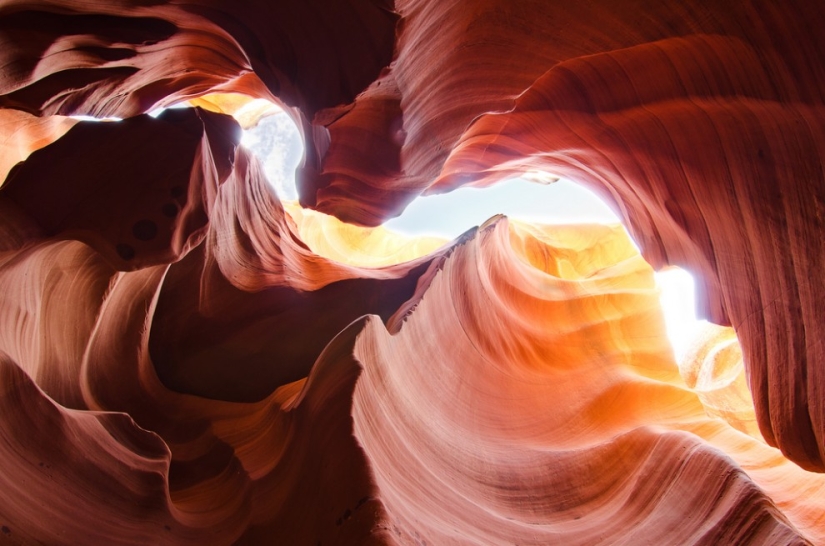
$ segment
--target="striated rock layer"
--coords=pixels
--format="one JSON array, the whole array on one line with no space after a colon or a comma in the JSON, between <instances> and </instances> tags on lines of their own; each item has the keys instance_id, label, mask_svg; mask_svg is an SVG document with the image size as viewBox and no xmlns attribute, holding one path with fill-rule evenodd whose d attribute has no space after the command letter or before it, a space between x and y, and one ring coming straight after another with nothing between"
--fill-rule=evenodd
<instances>
[{"instance_id":1,"label":"striated rock layer","mask_svg":"<svg viewBox=\"0 0 825 546\"><path fill-rule=\"evenodd\" d=\"M821 345L825 291L820 286L825 130L825 12L814 2L569 2L320 0L273 3L1 0L0 10L0 364L0 542L14 544L825 544L825 358ZM421 193L489 185L527 170L559 174L592 187L617 207L642 254L621 226L532 226L497 218L451 242L404 238L374 227ZM245 100L235 95L202 97L215 90L278 101L302 129L307 154L297 176L302 204L339 218L280 202L240 141L240 127L229 115ZM665 335L651 265L684 265L697 275L702 307L712 321L685 360L675 363ZM141 116L157 106L196 97L199 107ZM125 117L119 122L77 122L69 114Z\"/></svg>"},{"instance_id":2,"label":"striated rock layer","mask_svg":"<svg viewBox=\"0 0 825 546\"><path fill-rule=\"evenodd\" d=\"M683 543L688 544L795 543L794 528L815 541L822 541L824 477L803 471L762 443L707 415L699 397L684 385L666 342L651 271L619 227L583 226L536 229L499 222L484 229L450 256L408 318L385 327L372 320L355 344L355 354L365 367L356 386L353 414L356 435L371 463L400 542L499 544ZM506 324L508 328L490 329L488 324Z\"/></svg>"}]
</instances>

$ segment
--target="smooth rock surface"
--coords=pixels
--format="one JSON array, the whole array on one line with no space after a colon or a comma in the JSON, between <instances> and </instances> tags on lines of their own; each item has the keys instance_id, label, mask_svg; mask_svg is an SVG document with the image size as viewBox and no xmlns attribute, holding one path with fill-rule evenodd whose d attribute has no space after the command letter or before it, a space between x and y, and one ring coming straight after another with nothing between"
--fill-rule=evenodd
<instances>
[{"instance_id":1,"label":"smooth rock surface","mask_svg":"<svg viewBox=\"0 0 825 546\"><path fill-rule=\"evenodd\" d=\"M817 2L595 0L582 2L482 0L296 0L287 2L0 0L0 375L0 544L55 544L818 544L825 543L825 290L821 285L825 199L825 12ZM639 249L621 226L535 226L495 218L451 242L405 239L376 226L421 194L491 184L530 171L563 176L595 191L614 206ZM281 202L240 140L237 94L276 101L300 128L307 152L297 174L300 203L337 219ZM701 309L712 322L682 362L672 360L650 266L684 266L696 276ZM155 120L147 112L189 98L203 108L167 111ZM126 119L99 123L65 118L77 114Z\"/></svg>"}]
</instances>

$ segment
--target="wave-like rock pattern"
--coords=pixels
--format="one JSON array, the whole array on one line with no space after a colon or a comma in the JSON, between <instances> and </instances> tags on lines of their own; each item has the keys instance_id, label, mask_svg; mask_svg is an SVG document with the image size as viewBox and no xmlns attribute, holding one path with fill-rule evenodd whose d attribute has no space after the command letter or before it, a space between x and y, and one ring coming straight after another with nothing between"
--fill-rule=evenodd
<instances>
[{"instance_id":1,"label":"wave-like rock pattern","mask_svg":"<svg viewBox=\"0 0 825 546\"><path fill-rule=\"evenodd\" d=\"M209 146L194 146L185 177L200 182L198 201L209 225L174 264L145 262L120 272L108 257L108 246L87 235L95 229L54 231L46 221L57 219L29 213L12 182L0 191L3 231L10 234L0 254L0 272L4 286L0 320L3 384L4 491L0 501L4 538L17 543L72 544L218 544L282 542L287 544L364 543L381 511L363 454L352 436L350 406L359 368L352 358L352 344L362 322L347 325L365 314L388 319L410 299L440 253L395 266L369 270L338 264L309 251L262 176L260 168L241 148L234 151L231 175L221 181L213 164L234 144L232 131L213 133ZM81 123L83 130L101 137L132 135L141 143L151 127L181 138L176 129L195 133L181 145L203 142L202 132L193 129L200 120L235 122L191 109L162 119L138 118L117 124ZM53 160L66 145L65 140L35 152L17 173L60 167ZM76 185L74 195L82 195L89 178L51 175L36 181L46 193L51 186ZM140 148L125 149L108 160L124 168L123 183L129 182L130 159L146 157ZM347 507L358 508L358 520L341 529L335 523ZM84 200L60 201L60 216L71 219ZM129 203L137 212L145 208L140 198ZM60 517L43 515L43 504ZM86 161L97 153L90 147Z\"/></svg>"},{"instance_id":2,"label":"wave-like rock pattern","mask_svg":"<svg viewBox=\"0 0 825 546\"><path fill-rule=\"evenodd\" d=\"M822 336L818 310L825 306L821 290L809 274L823 266L819 245L822 175L823 75L822 11L809 2L792 2L781 6L751 2L658 4L600 2L575 5L556 3L517 4L493 2L399 3L402 19L398 57L391 68L405 122L399 176L385 185L385 203L370 187L371 173L350 187L351 207L342 205L346 178L338 177L334 201L304 201L353 221L368 223L396 212L401 181L421 180L421 190L446 191L464 184L485 185L532 169L547 170L581 182L615 203L651 263L684 265L700 277L702 307L713 321L734 326L742 342L761 433L789 457L808 469L825 470L825 359L818 341ZM363 103L352 124L376 141L385 141L387 120L368 122ZM304 188L304 195L322 196L331 182ZM348 124L346 115L335 124Z\"/></svg>"},{"instance_id":3,"label":"wave-like rock pattern","mask_svg":"<svg viewBox=\"0 0 825 546\"><path fill-rule=\"evenodd\" d=\"M0 154L0 176L4 181L11 170L15 165L24 160L34 151L54 141L68 131L75 122L73 119L59 116L37 117L18 110L6 109L0 109Z\"/></svg>"},{"instance_id":4,"label":"wave-like rock pattern","mask_svg":"<svg viewBox=\"0 0 825 546\"><path fill-rule=\"evenodd\" d=\"M21 544L639 544L797 544L825 542L825 446L825 364L821 344L825 294L812 276L822 269L824 34L825 14L814 2L562 2L321 0L272 3L6 0L0 6L0 278L0 541ZM156 120L136 113L217 90L279 100L300 125L308 150L299 178L302 203L367 226L396 213L416 194L491 183L527 170L547 170L587 184L615 204L649 263L685 265L698 275L702 305L713 321L734 327L742 355L728 330L711 331L679 369L669 351L650 269L620 226L534 227L496 219L443 247L439 241L409 241L282 206L239 141L239 126L226 116L201 110L168 111ZM128 116L123 122L86 123L50 114ZM204 99L201 104L222 112L231 105Z\"/></svg>"},{"instance_id":5,"label":"wave-like rock pattern","mask_svg":"<svg viewBox=\"0 0 825 546\"><path fill-rule=\"evenodd\" d=\"M825 253L808 242L811 233L817 233L823 176L820 163L825 111L821 105L777 100L784 93L799 92L771 84L772 98L758 94L774 80L767 71L748 70L716 52L739 46L734 40L694 38L667 41L652 51L645 47L570 62L551 70L518 100L512 113L481 118L466 133L444 169L462 178L475 171L478 179L500 177L500 169L542 168L588 182L621 205L632 232L652 263L685 265L699 274L700 300L712 320L733 326L742 345L761 432L767 440L805 468L822 470L825 451L825 419L822 390L825 386L825 361L817 340L821 326L817 311L825 301L810 273L822 264ZM589 96L572 93L570 81L598 76L606 66L621 66L626 77L614 86L615 96L601 103ZM691 60L673 68L673 77L644 92L635 91L634 78L652 69L662 72L674 64L669 50L689 51ZM727 77L719 84L700 79L703 61ZM517 167L511 158L519 155L524 158ZM530 131L538 123L544 130Z\"/></svg>"},{"instance_id":6,"label":"wave-like rock pattern","mask_svg":"<svg viewBox=\"0 0 825 546\"><path fill-rule=\"evenodd\" d=\"M732 328L707 323L700 327L700 331L696 334L690 351L679 363L680 371L685 382L699 397L708 414L722 418L735 428L758 439L763 439L759 430L755 415L753 401L748 385L741 347Z\"/></svg>"},{"instance_id":7,"label":"wave-like rock pattern","mask_svg":"<svg viewBox=\"0 0 825 546\"><path fill-rule=\"evenodd\" d=\"M651 271L619 226L557 227L540 230L499 221L456 250L434 278L412 313L387 329L373 320L356 344L356 355L365 365L356 389L353 413L356 434L370 460L401 543L454 544L575 544L652 542L670 544L792 543L796 540L784 516L820 541L823 521L819 500L825 480L788 462L778 463L775 450L706 415L698 396L682 383L666 340ZM781 491L773 487L798 480L798 489ZM775 510L791 498L783 518ZM489 329L490 324L507 324L507 328Z\"/></svg>"},{"instance_id":8,"label":"wave-like rock pattern","mask_svg":"<svg viewBox=\"0 0 825 546\"><path fill-rule=\"evenodd\" d=\"M383 227L369 228L342 222L335 217L304 208L296 203L287 202L283 204L290 218L294 221L300 238L314 253L340 263L364 267L381 267L415 260L434 252L449 242L444 239L433 236L406 236L389 230Z\"/></svg>"},{"instance_id":9,"label":"wave-like rock pattern","mask_svg":"<svg viewBox=\"0 0 825 546\"><path fill-rule=\"evenodd\" d=\"M374 314L388 320L415 292L421 276L426 274L437 254L429 255L403 264L369 269L339 264L310 252L265 183L256 161L247 172L245 154L239 154L234 175L220 191L206 243L169 267L157 300L150 345L155 366L164 383L180 391L223 400L259 401L278 386L305 377L326 342L361 315Z\"/></svg>"},{"instance_id":10,"label":"wave-like rock pattern","mask_svg":"<svg viewBox=\"0 0 825 546\"><path fill-rule=\"evenodd\" d=\"M217 0L184 3L147 1L69 2L6 0L0 8L0 66L4 67L0 80L0 106L51 114L82 114L125 117L145 112L158 105L196 96L216 88L275 96L301 109L310 120L316 110L350 102L391 60L397 16L385 0L320 0L280 2L276 7L265 1L239 3Z\"/></svg>"},{"instance_id":11,"label":"wave-like rock pattern","mask_svg":"<svg viewBox=\"0 0 825 546\"><path fill-rule=\"evenodd\" d=\"M191 109L167 111L157 119L141 116L116 123L80 122L53 144L37 151L9 174L2 188L3 205L26 216L36 223L45 236L79 240L91 245L120 271L177 261L204 236L211 201L232 170L235 148L240 137L240 129L231 118ZM131 139L134 145L125 147L123 139Z\"/></svg>"},{"instance_id":12,"label":"wave-like rock pattern","mask_svg":"<svg viewBox=\"0 0 825 546\"><path fill-rule=\"evenodd\" d=\"M19 339L2 342L8 350L41 339L40 349L3 361L12 394L5 395L4 436L23 475L31 498L46 499L63 518L41 527L41 513L9 499L0 504L11 538L48 543L265 543L274 540L292 544L519 543L633 543L641 539L688 543L801 543L821 539L823 477L805 472L762 443L705 414L700 398L683 384L666 340L651 271L620 227L561 227L540 229L499 220L466 236L433 261L391 317L362 319L329 331L313 322L264 341L270 364L254 367L246 344L225 341L273 323L260 309L278 310L278 300L265 292L250 293L262 303L223 306L217 316L236 313L215 332L199 326L199 343L156 344L176 333L166 313L187 326L204 320L182 303L163 309L164 297L186 298L190 288L173 279L176 266L203 288L201 305L233 302L240 290L218 269L207 272L205 253L220 244L209 236L180 262L118 273L92 248L78 241L43 240L28 248L7 251L6 278L33 283L20 267L75 283L69 290L45 281L11 288L14 293L54 300L38 316L60 318L45 336L13 324L21 314L5 315L3 331L20 331ZM284 366L303 334L322 348L306 380L273 385L259 402L231 402L245 386L245 375L261 382ZM162 383L164 359L181 361L204 353L235 374L206 397L184 393L215 373L206 362L190 377L196 384L172 389ZM244 172L249 201L218 198L212 213L232 216L242 224L256 191L265 193L265 182L254 169L242 170L243 153L236 157L236 174ZM248 235L283 235L269 250L292 249L334 271L339 266L296 246L275 200L272 204L282 230L249 228ZM35 370L30 363L45 351L58 355L65 344L56 334L67 317L92 328L70 330L78 350L61 360L43 359ZM111 527L91 525L102 514L92 507L108 494L117 494L128 506L107 505L105 513L131 531L127 539ZM270 290L289 300L288 274L271 270ZM379 283L395 287L389 268L371 270ZM324 287L347 282L326 277L308 291L322 296ZM235 178L221 186L220 196L242 188ZM27 423L34 419L55 424L34 432ZM239 236L223 242L249 248ZM74 443L54 444L66 434ZM64 477L54 489L53 473Z\"/></svg>"}]
</instances>

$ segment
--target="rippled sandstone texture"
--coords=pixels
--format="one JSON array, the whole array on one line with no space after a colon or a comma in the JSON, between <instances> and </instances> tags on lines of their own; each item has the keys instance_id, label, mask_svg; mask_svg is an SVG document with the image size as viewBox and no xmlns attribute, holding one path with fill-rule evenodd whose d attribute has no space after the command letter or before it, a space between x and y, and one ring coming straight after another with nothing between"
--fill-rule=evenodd
<instances>
[{"instance_id":1,"label":"rippled sandstone texture","mask_svg":"<svg viewBox=\"0 0 825 546\"><path fill-rule=\"evenodd\" d=\"M1 0L0 5L0 313L0 541L15 544L788 544L825 542L825 376L821 283L825 129L825 12L817 2L477 1L328 1L60 2ZM206 98L199 109L166 112L156 120L140 113L216 90L280 100L302 129L308 153L298 177L302 204L362 225L376 225L419 194L494 182L529 169L547 170L583 183L615 203L649 263L686 266L698 276L703 309L720 327L705 332L686 361L672 362L650 269L619 226L530 227L498 218L446 245L346 225L277 201L254 159L237 146L240 132L225 102ZM68 114L125 117L118 123L74 122Z\"/></svg>"}]
</instances>

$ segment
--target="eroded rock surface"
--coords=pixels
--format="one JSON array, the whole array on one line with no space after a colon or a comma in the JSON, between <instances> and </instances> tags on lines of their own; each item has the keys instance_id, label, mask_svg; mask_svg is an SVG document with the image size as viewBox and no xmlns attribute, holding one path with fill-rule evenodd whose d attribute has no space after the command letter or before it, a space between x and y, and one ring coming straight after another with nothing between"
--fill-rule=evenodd
<instances>
[{"instance_id":1,"label":"eroded rock surface","mask_svg":"<svg viewBox=\"0 0 825 546\"><path fill-rule=\"evenodd\" d=\"M568 2L316 0L309 2L67 2L4 0L0 4L0 361L0 541L16 544L800 544L825 542L825 370L822 290L825 129L825 12L814 2ZM642 254L620 226L530 226L497 218L453 241L406 240L375 226L420 194L494 183L527 170L549 171L593 188L616 206ZM300 125L307 151L298 175L301 203L359 226L280 202L245 149L228 100L201 96L216 91L277 100ZM649 264L685 266L697 275L702 309L714 322L683 362L673 362ZM155 107L195 97L203 107L144 116ZM65 115L123 116L124 121L86 122Z\"/></svg>"}]
</instances>

